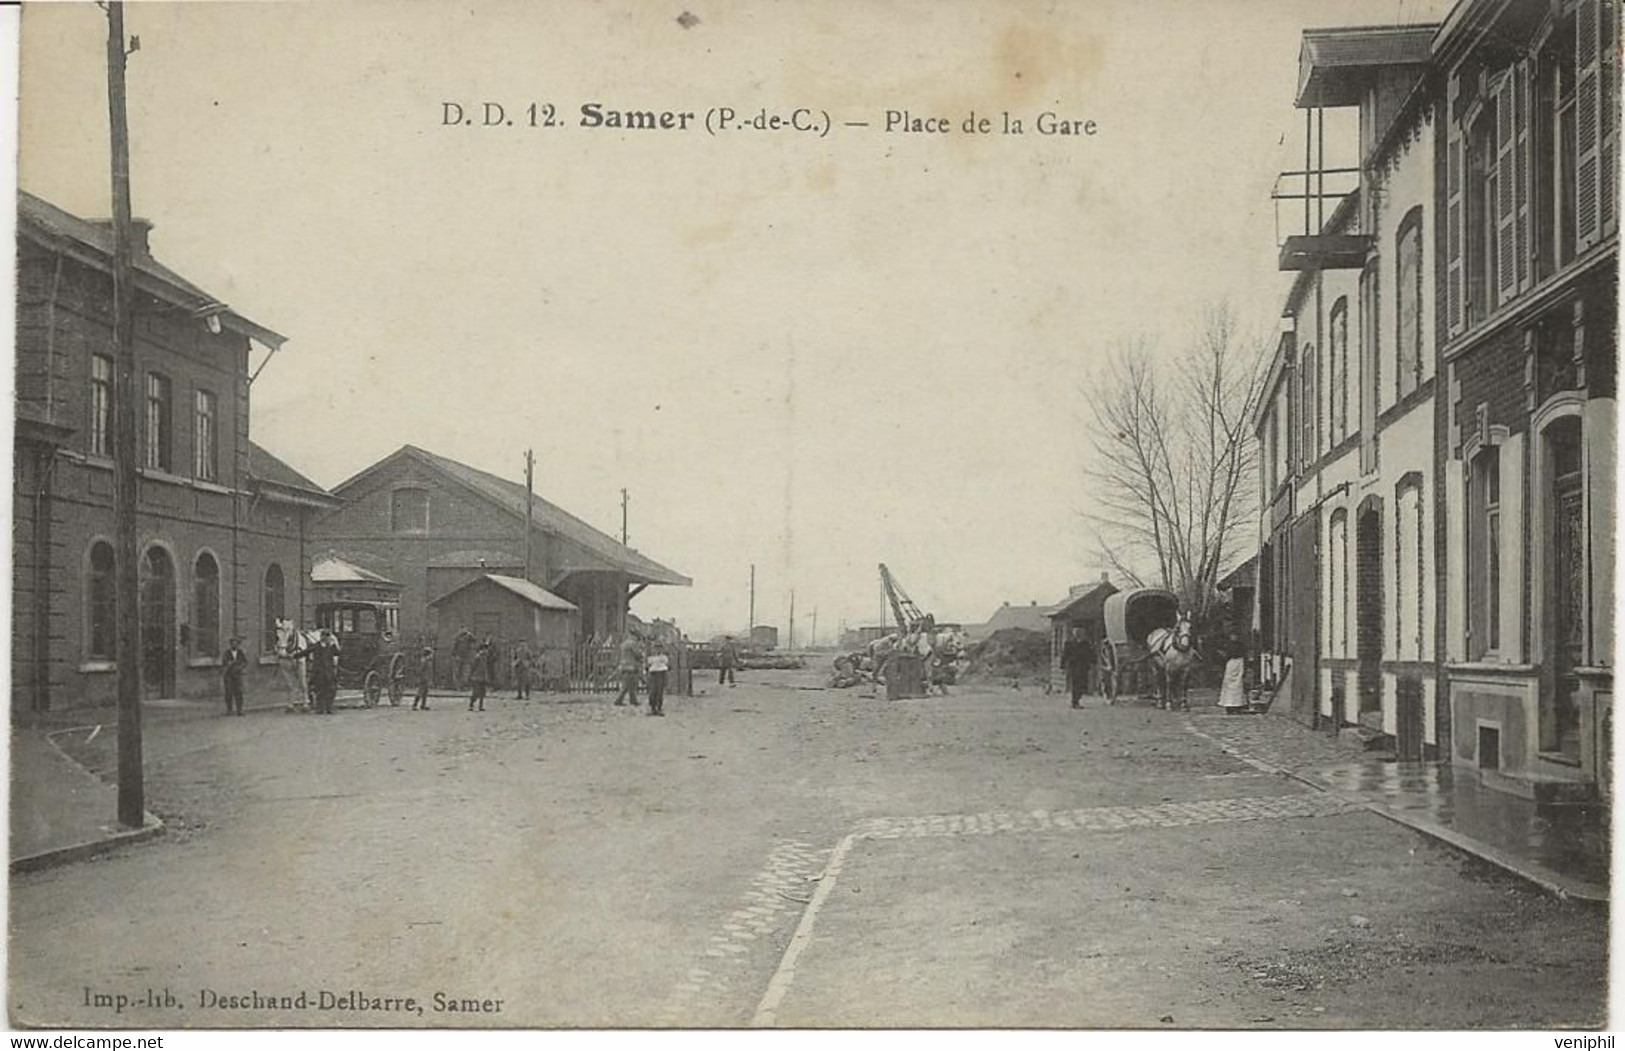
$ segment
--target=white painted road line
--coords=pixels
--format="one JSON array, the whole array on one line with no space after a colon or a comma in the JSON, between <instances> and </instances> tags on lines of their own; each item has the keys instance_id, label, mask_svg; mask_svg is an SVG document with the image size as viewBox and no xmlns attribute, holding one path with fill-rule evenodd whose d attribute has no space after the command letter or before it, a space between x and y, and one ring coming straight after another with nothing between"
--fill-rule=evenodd
<instances>
[{"instance_id":1,"label":"white painted road line","mask_svg":"<svg viewBox=\"0 0 1625 1051\"><path fill-rule=\"evenodd\" d=\"M833 889L847 855L859 835L847 834L835 847L824 869L817 888L812 896L750 1023L754 1027L773 1026L776 1010L793 980L796 961L810 941L817 915Z\"/></svg>"}]
</instances>

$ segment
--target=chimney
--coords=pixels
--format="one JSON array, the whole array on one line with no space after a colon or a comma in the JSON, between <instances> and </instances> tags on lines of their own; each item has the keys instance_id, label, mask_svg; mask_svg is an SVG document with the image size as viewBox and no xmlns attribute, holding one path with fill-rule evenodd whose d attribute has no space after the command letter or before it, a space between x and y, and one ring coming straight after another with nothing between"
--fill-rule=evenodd
<instances>
[{"instance_id":1,"label":"chimney","mask_svg":"<svg viewBox=\"0 0 1625 1051\"><path fill-rule=\"evenodd\" d=\"M150 257L150 234L154 224L149 218L132 217L131 224L132 251L134 255ZM111 219L93 220L94 225L106 229L111 239L113 223ZM112 247L109 240L109 249Z\"/></svg>"},{"instance_id":2,"label":"chimney","mask_svg":"<svg viewBox=\"0 0 1625 1051\"><path fill-rule=\"evenodd\" d=\"M1102 571L1100 580L1102 584L1110 584L1109 574L1108 572Z\"/></svg>"}]
</instances>

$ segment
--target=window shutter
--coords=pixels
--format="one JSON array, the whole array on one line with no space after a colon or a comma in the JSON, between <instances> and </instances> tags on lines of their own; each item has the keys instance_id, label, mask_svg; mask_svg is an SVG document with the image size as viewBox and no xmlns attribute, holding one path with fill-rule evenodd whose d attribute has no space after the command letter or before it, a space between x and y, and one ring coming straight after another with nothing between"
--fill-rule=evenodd
<instances>
[{"instance_id":1,"label":"window shutter","mask_svg":"<svg viewBox=\"0 0 1625 1051\"><path fill-rule=\"evenodd\" d=\"M1601 0L1599 34L1599 120L1600 124L1599 181L1600 236L1607 236L1617 229L1617 163L1619 119L1619 39L1618 0Z\"/></svg>"},{"instance_id":2,"label":"window shutter","mask_svg":"<svg viewBox=\"0 0 1625 1051\"><path fill-rule=\"evenodd\" d=\"M1576 248L1582 252L1598 243L1601 227L1601 113L1603 106L1601 78L1600 0L1579 0L1576 18Z\"/></svg>"},{"instance_id":3,"label":"window shutter","mask_svg":"<svg viewBox=\"0 0 1625 1051\"><path fill-rule=\"evenodd\" d=\"M1531 132L1534 94L1535 90L1533 64L1526 59L1517 65L1513 93L1515 103L1515 225L1516 286L1518 290L1528 289L1532 281L1531 208Z\"/></svg>"},{"instance_id":4,"label":"window shutter","mask_svg":"<svg viewBox=\"0 0 1625 1051\"><path fill-rule=\"evenodd\" d=\"M1496 193L1494 202L1488 202L1493 209L1496 243L1496 273L1488 276L1494 281L1497 302L1506 302L1516 292L1517 276L1515 232L1516 209L1515 200L1515 153L1516 141L1514 99L1518 95L1515 70L1509 70L1497 83L1494 89L1496 108Z\"/></svg>"},{"instance_id":5,"label":"window shutter","mask_svg":"<svg viewBox=\"0 0 1625 1051\"><path fill-rule=\"evenodd\" d=\"M1460 75L1452 75L1448 84L1446 118L1448 132L1446 153L1447 219L1446 252L1448 325L1453 336L1463 330L1465 321L1464 302L1463 228L1464 214L1463 181L1463 144L1458 109L1460 90Z\"/></svg>"}]
</instances>

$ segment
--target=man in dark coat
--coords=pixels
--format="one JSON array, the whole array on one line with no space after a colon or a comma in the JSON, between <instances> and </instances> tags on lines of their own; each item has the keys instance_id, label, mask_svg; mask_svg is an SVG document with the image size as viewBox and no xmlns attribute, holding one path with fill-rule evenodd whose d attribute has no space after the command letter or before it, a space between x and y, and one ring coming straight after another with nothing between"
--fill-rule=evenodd
<instances>
[{"instance_id":1,"label":"man in dark coat","mask_svg":"<svg viewBox=\"0 0 1625 1051\"><path fill-rule=\"evenodd\" d=\"M423 646L417 662L417 687L412 710L429 710L428 697L434 671L435 652L432 646Z\"/></svg>"},{"instance_id":2,"label":"man in dark coat","mask_svg":"<svg viewBox=\"0 0 1625 1051\"><path fill-rule=\"evenodd\" d=\"M475 711L477 705L479 711L484 711L484 703L487 687L493 677L494 658L490 641L479 643L473 658L469 674L471 693L468 710Z\"/></svg>"},{"instance_id":3,"label":"man in dark coat","mask_svg":"<svg viewBox=\"0 0 1625 1051\"><path fill-rule=\"evenodd\" d=\"M1071 698L1071 707L1075 709L1081 708L1081 699L1088 686L1089 674L1095 663L1095 647L1084 637L1082 626L1074 625L1071 630L1071 636L1063 646L1062 659Z\"/></svg>"},{"instance_id":4,"label":"man in dark coat","mask_svg":"<svg viewBox=\"0 0 1625 1051\"><path fill-rule=\"evenodd\" d=\"M735 685L735 669L738 663L738 655L737 648L731 636L725 636L718 652L719 680L719 686L725 683L731 687Z\"/></svg>"},{"instance_id":5,"label":"man in dark coat","mask_svg":"<svg viewBox=\"0 0 1625 1051\"><path fill-rule=\"evenodd\" d=\"M233 636L229 641L227 650L222 654L221 662L226 713L241 716L243 712L243 688L248 660L241 644L243 639Z\"/></svg>"},{"instance_id":6,"label":"man in dark coat","mask_svg":"<svg viewBox=\"0 0 1625 1051\"><path fill-rule=\"evenodd\" d=\"M339 661L340 649L335 634L329 629L324 629L320 640L312 652L310 660L310 676L316 699L316 709L319 714L332 714L339 678Z\"/></svg>"},{"instance_id":7,"label":"man in dark coat","mask_svg":"<svg viewBox=\"0 0 1625 1051\"><path fill-rule=\"evenodd\" d=\"M471 664L476 650L476 638L465 625L454 638L452 648L454 679L454 688L461 690L468 683Z\"/></svg>"}]
</instances>

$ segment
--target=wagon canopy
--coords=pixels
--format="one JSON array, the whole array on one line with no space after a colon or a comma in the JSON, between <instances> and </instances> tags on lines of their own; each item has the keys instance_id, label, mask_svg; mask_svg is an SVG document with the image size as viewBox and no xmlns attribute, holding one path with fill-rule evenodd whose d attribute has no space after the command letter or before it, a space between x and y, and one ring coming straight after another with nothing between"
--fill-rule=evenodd
<instances>
[{"instance_id":1,"label":"wagon canopy","mask_svg":"<svg viewBox=\"0 0 1625 1051\"><path fill-rule=\"evenodd\" d=\"M1173 627L1178 617L1178 599L1173 593L1159 589L1140 588L1121 592L1106 597L1103 609L1106 638L1111 642L1144 645L1150 632L1159 627Z\"/></svg>"}]
</instances>

